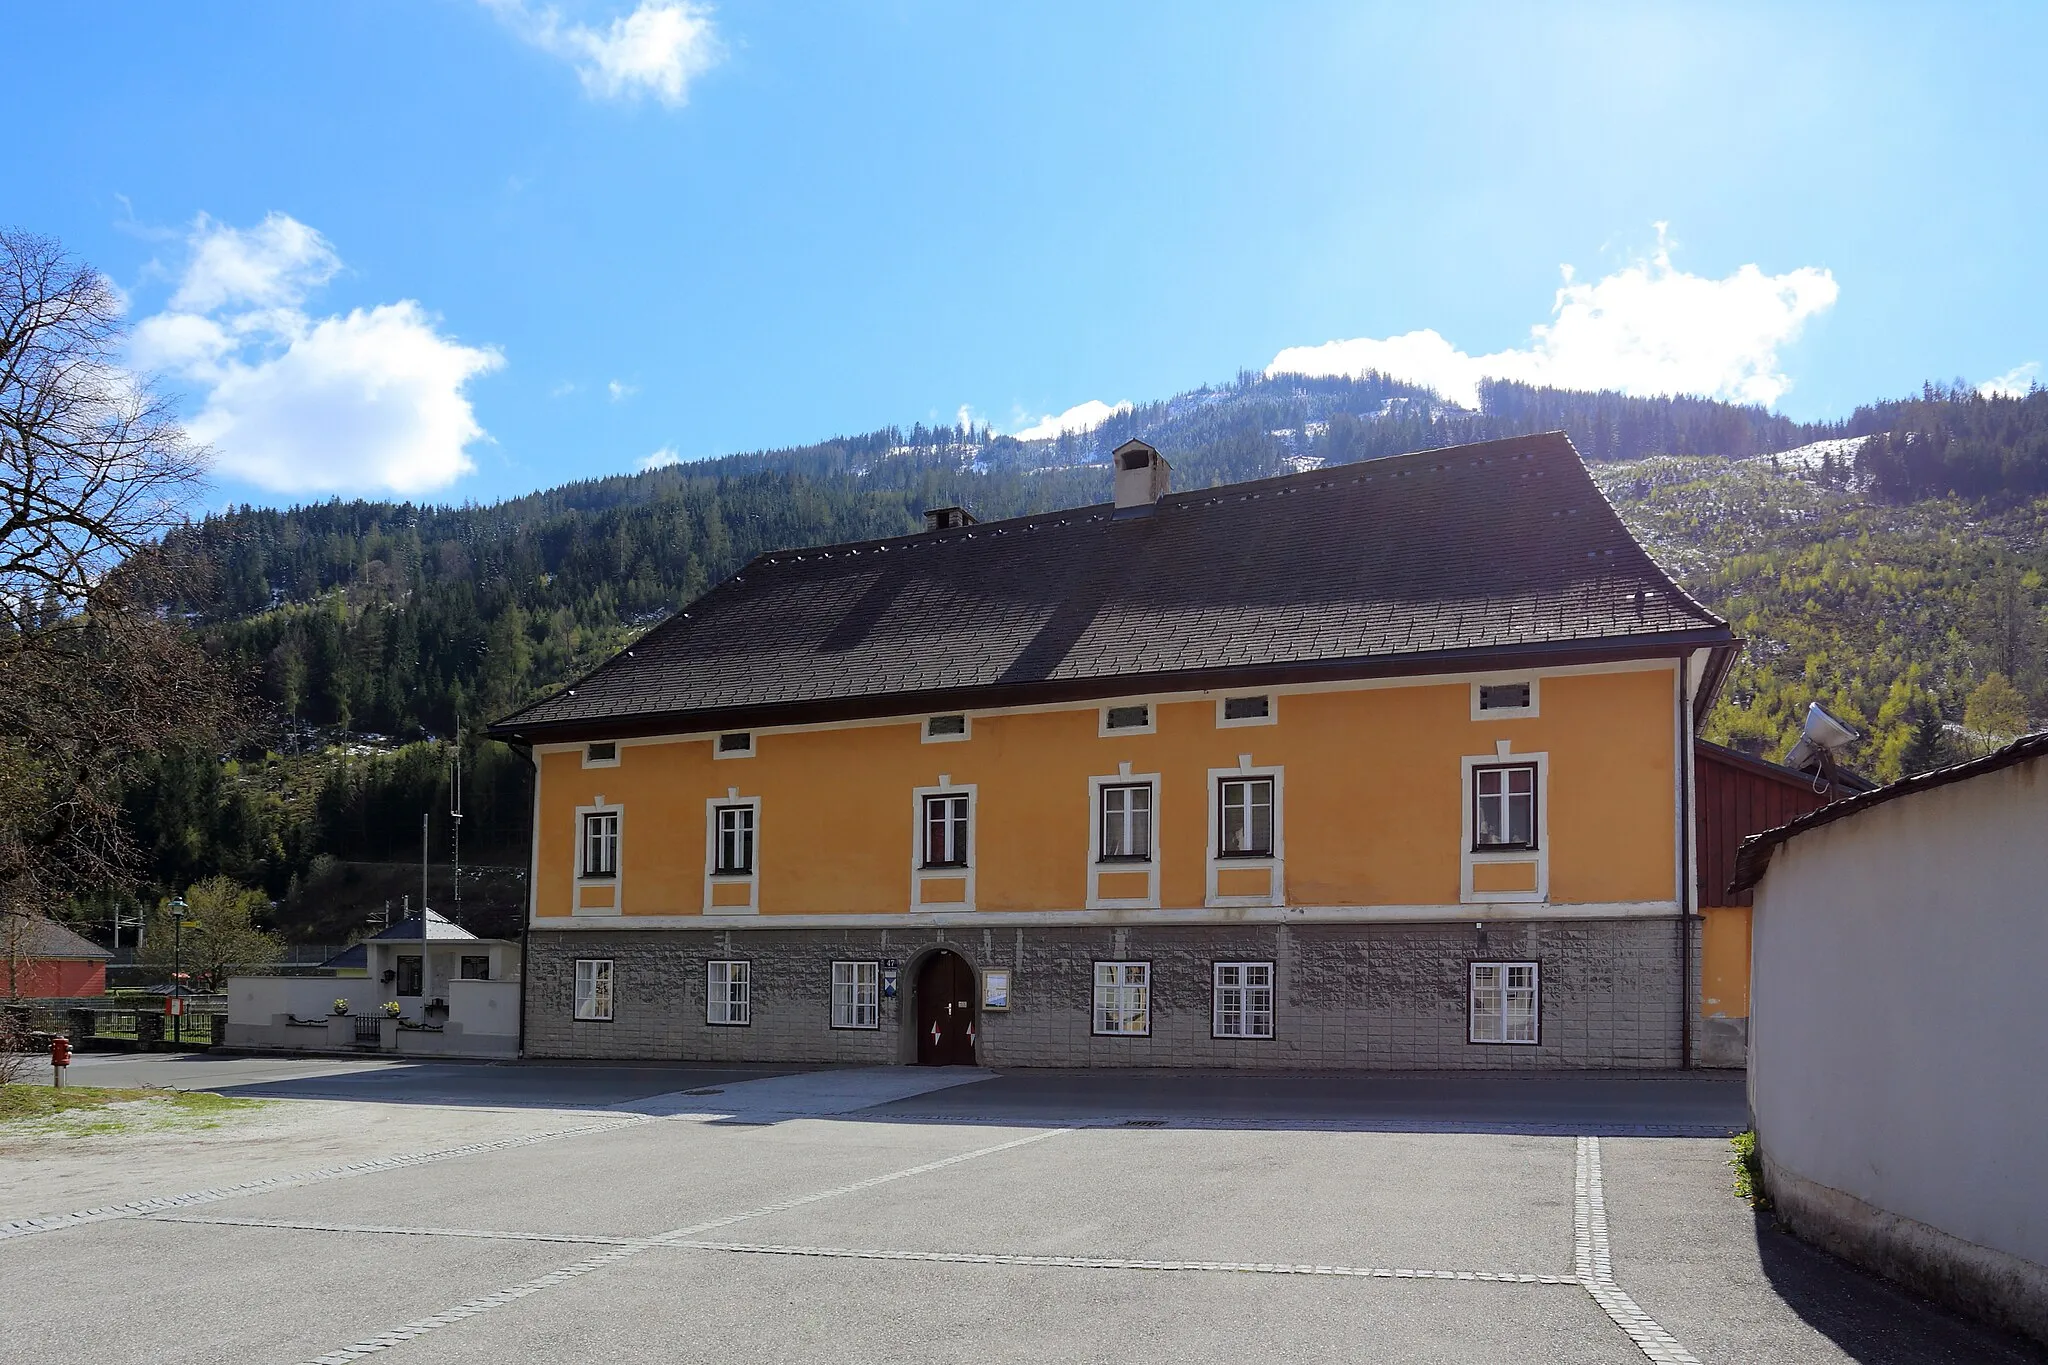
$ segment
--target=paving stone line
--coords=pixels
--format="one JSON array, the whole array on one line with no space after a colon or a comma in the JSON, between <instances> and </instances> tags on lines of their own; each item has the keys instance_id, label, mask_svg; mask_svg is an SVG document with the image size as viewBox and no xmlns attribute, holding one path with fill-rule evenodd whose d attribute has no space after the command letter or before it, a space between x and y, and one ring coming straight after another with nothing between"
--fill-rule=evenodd
<instances>
[{"instance_id":1,"label":"paving stone line","mask_svg":"<svg viewBox=\"0 0 2048 1365\"><path fill-rule=\"evenodd\" d=\"M1541 1284L1578 1286L1576 1277L1519 1272L1497 1272L1261 1262L1233 1262L993 1253L969 1253L859 1249L811 1246L786 1246L724 1242L669 1240L664 1245L696 1250L751 1254L896 1261L1179 1272L1215 1272Z\"/></svg>"},{"instance_id":2,"label":"paving stone line","mask_svg":"<svg viewBox=\"0 0 2048 1365\"><path fill-rule=\"evenodd\" d=\"M314 1183L434 1163L617 1129L649 1121L637 1116L622 1116L576 1127L371 1160L186 1193L132 1201L60 1214L36 1216L0 1223L0 1241L99 1222L138 1217Z\"/></svg>"},{"instance_id":3,"label":"paving stone line","mask_svg":"<svg viewBox=\"0 0 2048 1365\"><path fill-rule=\"evenodd\" d=\"M1024 1137L814 1193L788 1198L756 1209L692 1225L617 1246L537 1278L464 1303L315 1358L306 1365L342 1365L392 1347L657 1248L666 1247L708 1231L862 1191L1045 1140L1073 1130L1062 1128L1030 1134Z\"/></svg>"},{"instance_id":4,"label":"paving stone line","mask_svg":"<svg viewBox=\"0 0 2048 1365\"><path fill-rule=\"evenodd\" d=\"M148 1216L152 1222L350 1234L448 1238L606 1246L640 1245L649 1239L591 1234L570 1234L422 1226L339 1223L330 1221L215 1215L185 1215L171 1213Z\"/></svg>"},{"instance_id":5,"label":"paving stone line","mask_svg":"<svg viewBox=\"0 0 2048 1365\"><path fill-rule=\"evenodd\" d=\"M1574 1199L1574 1262L1578 1280L1607 1315L1654 1365L1700 1365L1699 1361L1614 1282L1603 1189L1598 1137L1581 1136L1577 1144Z\"/></svg>"},{"instance_id":6,"label":"paving stone line","mask_svg":"<svg viewBox=\"0 0 2048 1365\"><path fill-rule=\"evenodd\" d=\"M1293 1263L1200 1261L1084 1256L1053 1256L1018 1253L969 1253L781 1245L674 1239L672 1234L648 1238L417 1226L348 1224L325 1221L222 1216L164 1214L151 1221L351 1234L419 1236L682 1250L745 1254L895 1261L1174 1272L1220 1272L1372 1278L1417 1279L1580 1286L1577 1276L1527 1273Z\"/></svg>"}]
</instances>

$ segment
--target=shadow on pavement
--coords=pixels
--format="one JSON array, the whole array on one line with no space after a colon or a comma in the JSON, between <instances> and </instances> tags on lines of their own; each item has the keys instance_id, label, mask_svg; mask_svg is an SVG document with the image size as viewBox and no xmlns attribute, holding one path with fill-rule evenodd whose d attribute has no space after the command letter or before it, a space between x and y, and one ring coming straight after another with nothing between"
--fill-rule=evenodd
<instances>
[{"instance_id":1,"label":"shadow on pavement","mask_svg":"<svg viewBox=\"0 0 2048 1365\"><path fill-rule=\"evenodd\" d=\"M988 1080L872 1107L843 1117L873 1120L956 1122L1010 1126L1048 1124L1208 1125L1247 1128L1618 1136L1725 1136L1746 1128L1746 1098L1741 1076L1676 1073L1493 1075L1462 1073L1265 1073L1119 1070L1006 1071Z\"/></svg>"},{"instance_id":2,"label":"shadow on pavement","mask_svg":"<svg viewBox=\"0 0 2048 1365\"><path fill-rule=\"evenodd\" d=\"M1873 1365L2035 1365L2048 1360L2048 1350L1959 1315L1797 1238L1764 1213L1756 1217L1756 1237L1761 1267L1783 1303L1855 1361Z\"/></svg>"}]
</instances>

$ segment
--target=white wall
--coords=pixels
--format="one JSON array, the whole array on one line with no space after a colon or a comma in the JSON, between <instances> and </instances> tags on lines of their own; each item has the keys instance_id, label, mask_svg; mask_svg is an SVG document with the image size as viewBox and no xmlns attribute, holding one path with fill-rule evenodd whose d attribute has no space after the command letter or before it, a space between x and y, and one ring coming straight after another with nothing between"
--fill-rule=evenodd
<instances>
[{"instance_id":1,"label":"white wall","mask_svg":"<svg viewBox=\"0 0 2048 1365\"><path fill-rule=\"evenodd\" d=\"M1793 839L1778 849L1757 892L1753 933L1750 1098L1761 1147L1799 1205L1799 1181L1825 1188L1805 1201L1870 1225L1868 1237L1942 1245L1942 1236L1888 1226L1880 1215L1906 1219L1976 1247L2048 1267L2048 870L2048 758L1902 797ZM2005 1267L2027 1279L2030 1267Z\"/></svg>"}]
</instances>

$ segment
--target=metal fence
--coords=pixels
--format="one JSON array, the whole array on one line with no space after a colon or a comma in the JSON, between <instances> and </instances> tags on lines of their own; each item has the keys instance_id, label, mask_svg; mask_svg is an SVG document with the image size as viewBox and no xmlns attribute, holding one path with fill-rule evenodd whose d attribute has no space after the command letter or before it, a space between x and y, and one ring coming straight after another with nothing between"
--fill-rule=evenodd
<instances>
[{"instance_id":1,"label":"metal fence","mask_svg":"<svg viewBox=\"0 0 2048 1365\"><path fill-rule=\"evenodd\" d=\"M0 1004L23 1019L30 1030L45 1033L61 1033L75 1040L85 1037L131 1038L180 1036L187 1041L205 1041L219 1035L215 1017L226 1018L228 1001L225 995L184 997L185 1011L183 1017L165 1017L163 996L139 995L39 999L26 999ZM143 1019L161 1021L160 1033Z\"/></svg>"}]
</instances>

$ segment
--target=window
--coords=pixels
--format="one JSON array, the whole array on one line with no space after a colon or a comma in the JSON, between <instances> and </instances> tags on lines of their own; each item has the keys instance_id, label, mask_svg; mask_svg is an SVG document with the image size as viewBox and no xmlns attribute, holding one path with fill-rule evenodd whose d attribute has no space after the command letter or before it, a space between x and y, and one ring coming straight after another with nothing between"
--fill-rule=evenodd
<instances>
[{"instance_id":1,"label":"window","mask_svg":"<svg viewBox=\"0 0 2048 1365\"><path fill-rule=\"evenodd\" d=\"M1224 857L1270 857L1273 853L1273 778L1227 778L1220 781L1218 855Z\"/></svg>"},{"instance_id":2,"label":"window","mask_svg":"<svg viewBox=\"0 0 2048 1365\"><path fill-rule=\"evenodd\" d=\"M609 1022L613 1016L613 961L603 959L578 959L575 964L574 1020Z\"/></svg>"},{"instance_id":3,"label":"window","mask_svg":"<svg viewBox=\"0 0 2048 1365\"><path fill-rule=\"evenodd\" d=\"M1470 967L1470 996L1469 1041L1476 1043L1536 1044L1539 1040L1539 968L1535 962L1473 962Z\"/></svg>"},{"instance_id":4,"label":"window","mask_svg":"<svg viewBox=\"0 0 2048 1365\"><path fill-rule=\"evenodd\" d=\"M488 955L462 955L459 962L459 978L465 980L488 980L490 975L490 959Z\"/></svg>"},{"instance_id":5,"label":"window","mask_svg":"<svg viewBox=\"0 0 2048 1365\"><path fill-rule=\"evenodd\" d=\"M927 742L936 742L967 739L969 734L968 719L964 714L933 715L925 721L924 738Z\"/></svg>"},{"instance_id":6,"label":"window","mask_svg":"<svg viewBox=\"0 0 2048 1365\"><path fill-rule=\"evenodd\" d=\"M1093 1033L1097 1035L1150 1036L1149 991L1149 962L1095 962Z\"/></svg>"},{"instance_id":7,"label":"window","mask_svg":"<svg viewBox=\"0 0 2048 1365\"><path fill-rule=\"evenodd\" d=\"M1534 717L1540 714L1540 680L1532 678L1497 682L1474 682L1471 686L1471 720L1478 721Z\"/></svg>"},{"instance_id":8,"label":"window","mask_svg":"<svg viewBox=\"0 0 2048 1365\"><path fill-rule=\"evenodd\" d=\"M747 1025L751 1022L750 999L750 963L745 961L710 961L707 968L707 1023L714 1025Z\"/></svg>"},{"instance_id":9,"label":"window","mask_svg":"<svg viewBox=\"0 0 2048 1365\"><path fill-rule=\"evenodd\" d=\"M753 875L754 869L755 843L755 808L749 804L720 806L715 809L716 829L716 854L714 862L714 875L727 876Z\"/></svg>"},{"instance_id":10,"label":"window","mask_svg":"<svg viewBox=\"0 0 2048 1365\"><path fill-rule=\"evenodd\" d=\"M1515 849L1536 848L1536 766L1529 764L1474 768L1474 843L1476 849L1508 848Z\"/></svg>"},{"instance_id":11,"label":"window","mask_svg":"<svg viewBox=\"0 0 2048 1365\"><path fill-rule=\"evenodd\" d=\"M1479 710L1484 711L1509 710L1527 710L1531 704L1531 685L1526 683L1483 685L1479 686Z\"/></svg>"},{"instance_id":12,"label":"window","mask_svg":"<svg viewBox=\"0 0 2048 1365\"><path fill-rule=\"evenodd\" d=\"M583 825L583 848L582 875L587 878L607 878L616 876L618 867L619 815L613 811L585 814Z\"/></svg>"},{"instance_id":13,"label":"window","mask_svg":"<svg viewBox=\"0 0 2048 1365\"><path fill-rule=\"evenodd\" d=\"M397 957L395 964L395 993L402 997L417 997L423 995L423 958L419 955L402 955Z\"/></svg>"},{"instance_id":14,"label":"window","mask_svg":"<svg viewBox=\"0 0 2048 1365\"><path fill-rule=\"evenodd\" d=\"M1128 730L1149 730L1151 726L1151 708L1147 705L1108 706L1103 713L1103 729L1107 731Z\"/></svg>"},{"instance_id":15,"label":"window","mask_svg":"<svg viewBox=\"0 0 2048 1365\"><path fill-rule=\"evenodd\" d=\"M1152 855L1152 786L1147 783L1101 787L1101 814L1100 857L1102 861L1149 861Z\"/></svg>"},{"instance_id":16,"label":"window","mask_svg":"<svg viewBox=\"0 0 2048 1365\"><path fill-rule=\"evenodd\" d=\"M968 796L963 794L925 796L923 808L924 853L923 862L925 867L965 867L969 860Z\"/></svg>"},{"instance_id":17,"label":"window","mask_svg":"<svg viewBox=\"0 0 2048 1365\"><path fill-rule=\"evenodd\" d=\"M1213 966L1212 1036L1222 1038L1271 1039L1274 1035L1274 1011L1273 964L1269 962L1218 962Z\"/></svg>"},{"instance_id":18,"label":"window","mask_svg":"<svg viewBox=\"0 0 2048 1365\"><path fill-rule=\"evenodd\" d=\"M832 1000L831 1027L845 1029L873 1029L879 1027L879 963L872 961L840 961L832 963Z\"/></svg>"},{"instance_id":19,"label":"window","mask_svg":"<svg viewBox=\"0 0 2048 1365\"><path fill-rule=\"evenodd\" d=\"M603 766L616 766L618 762L618 747L616 741L590 742L586 745L583 767Z\"/></svg>"},{"instance_id":20,"label":"window","mask_svg":"<svg viewBox=\"0 0 2048 1365\"><path fill-rule=\"evenodd\" d=\"M754 737L751 732L733 732L719 735L714 748L714 756L720 758L751 756L754 752Z\"/></svg>"},{"instance_id":21,"label":"window","mask_svg":"<svg viewBox=\"0 0 2048 1365\"><path fill-rule=\"evenodd\" d=\"M1271 724L1274 718L1274 704L1271 695L1257 695L1224 697L1218 699L1217 724L1221 727Z\"/></svg>"}]
</instances>

